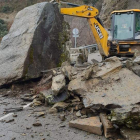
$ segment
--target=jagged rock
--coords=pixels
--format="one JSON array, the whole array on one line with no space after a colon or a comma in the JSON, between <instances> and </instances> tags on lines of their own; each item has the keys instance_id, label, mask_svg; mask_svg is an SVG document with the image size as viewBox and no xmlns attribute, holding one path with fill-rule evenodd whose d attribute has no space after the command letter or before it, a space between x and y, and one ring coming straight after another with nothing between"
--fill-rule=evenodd
<instances>
[{"instance_id":1,"label":"jagged rock","mask_svg":"<svg viewBox=\"0 0 140 140\"><path fill-rule=\"evenodd\" d=\"M58 112L66 110L66 109L69 105L69 103L61 102L59 102L55 104L52 108L56 108L58 111Z\"/></svg>"},{"instance_id":2,"label":"jagged rock","mask_svg":"<svg viewBox=\"0 0 140 140\"><path fill-rule=\"evenodd\" d=\"M37 112L37 117L40 117L45 115L45 113L43 112Z\"/></svg>"},{"instance_id":3,"label":"jagged rock","mask_svg":"<svg viewBox=\"0 0 140 140\"><path fill-rule=\"evenodd\" d=\"M4 84L7 84L17 80L26 79L37 78L41 76L41 71L55 67L59 64L62 51L60 47L61 42L59 42L61 31L62 33L63 27L63 17L59 12L59 10L57 4L48 3L46 2L42 2L44 3L39 3L29 7L27 7L21 11L17 14L13 24L8 34L4 37L3 38L0 45L0 86ZM57 54L56 52L57 49Z\"/></svg>"},{"instance_id":4,"label":"jagged rock","mask_svg":"<svg viewBox=\"0 0 140 140\"><path fill-rule=\"evenodd\" d=\"M52 114L53 114L57 113L57 109L55 108L51 108L50 110L49 108L49 113Z\"/></svg>"},{"instance_id":5,"label":"jagged rock","mask_svg":"<svg viewBox=\"0 0 140 140\"><path fill-rule=\"evenodd\" d=\"M95 77L99 77L104 78L105 76L114 72L121 69L122 68L122 64L120 60L118 59L120 58L115 57L111 57L107 59L106 59L104 64L101 66L100 67L97 71Z\"/></svg>"},{"instance_id":6,"label":"jagged rock","mask_svg":"<svg viewBox=\"0 0 140 140\"><path fill-rule=\"evenodd\" d=\"M133 66L132 69L133 72L140 77L140 65L136 66Z\"/></svg>"},{"instance_id":7,"label":"jagged rock","mask_svg":"<svg viewBox=\"0 0 140 140\"><path fill-rule=\"evenodd\" d=\"M61 121L65 121L65 119L66 119L64 114L60 114L59 117L61 120Z\"/></svg>"},{"instance_id":8,"label":"jagged rock","mask_svg":"<svg viewBox=\"0 0 140 140\"><path fill-rule=\"evenodd\" d=\"M33 101L33 105L36 106L41 106L42 104L42 102L37 100L38 99L34 99Z\"/></svg>"},{"instance_id":9,"label":"jagged rock","mask_svg":"<svg viewBox=\"0 0 140 140\"><path fill-rule=\"evenodd\" d=\"M83 78L79 77L81 78L77 78L71 81L70 82L68 86L68 90L73 92L80 93L81 95L82 92L80 91L87 91L88 89L87 85L89 85L85 83L87 83L87 81L82 81ZM89 84L91 82L89 81L88 81Z\"/></svg>"},{"instance_id":10,"label":"jagged rock","mask_svg":"<svg viewBox=\"0 0 140 140\"><path fill-rule=\"evenodd\" d=\"M68 65L62 67L62 71L65 76L66 77L70 80L72 80L74 75L77 75L78 73L75 67L73 67L69 65L67 66Z\"/></svg>"},{"instance_id":11,"label":"jagged rock","mask_svg":"<svg viewBox=\"0 0 140 140\"><path fill-rule=\"evenodd\" d=\"M93 59L91 60L93 64L98 64L99 62L97 60Z\"/></svg>"},{"instance_id":12,"label":"jagged rock","mask_svg":"<svg viewBox=\"0 0 140 140\"><path fill-rule=\"evenodd\" d=\"M92 118L80 119L72 121L69 122L69 126L72 127L80 129L88 132L91 133L99 135L102 135L102 123L100 121L99 117L90 117Z\"/></svg>"},{"instance_id":13,"label":"jagged rock","mask_svg":"<svg viewBox=\"0 0 140 140\"><path fill-rule=\"evenodd\" d=\"M134 129L140 129L140 117L139 119L140 111L140 105L136 103L134 104L127 106L129 105L125 105L121 108L117 108L111 111L111 113L108 117L113 123L119 125L123 125L127 127L127 128ZM135 98L139 98L137 97L133 97L131 98L133 101L136 100L137 103L137 99Z\"/></svg>"},{"instance_id":14,"label":"jagged rock","mask_svg":"<svg viewBox=\"0 0 140 140\"><path fill-rule=\"evenodd\" d=\"M126 68L131 69L132 68L134 64L131 60L127 60L125 64L126 66Z\"/></svg>"},{"instance_id":15,"label":"jagged rock","mask_svg":"<svg viewBox=\"0 0 140 140\"><path fill-rule=\"evenodd\" d=\"M51 75L47 76L49 77L43 77L39 83L38 86L41 86L51 81L53 76Z\"/></svg>"},{"instance_id":16,"label":"jagged rock","mask_svg":"<svg viewBox=\"0 0 140 140\"><path fill-rule=\"evenodd\" d=\"M127 140L140 140L140 130L135 130L124 128L123 127L120 131L122 136Z\"/></svg>"},{"instance_id":17,"label":"jagged rock","mask_svg":"<svg viewBox=\"0 0 140 140\"><path fill-rule=\"evenodd\" d=\"M140 93L139 95L140 89L139 87L140 83L140 78L135 74L131 71L125 68L122 68L122 65L120 61L117 57L112 57L97 65L98 66L93 66L93 73L91 79L83 81L83 77L79 77L69 82L68 90L80 95L83 99L83 103L85 107L85 108L89 108L96 113L100 111L101 110L109 110L111 111L110 120L114 123L118 125L124 125L130 128L136 129L140 129L139 125L138 125L140 121L139 115L140 111L138 103L140 102L139 97L140 99Z\"/></svg>"},{"instance_id":18,"label":"jagged rock","mask_svg":"<svg viewBox=\"0 0 140 140\"><path fill-rule=\"evenodd\" d=\"M82 115L81 116L81 111L79 110L76 114L77 117L81 117Z\"/></svg>"},{"instance_id":19,"label":"jagged rock","mask_svg":"<svg viewBox=\"0 0 140 140\"><path fill-rule=\"evenodd\" d=\"M90 67L84 71L85 75L84 73L84 78L87 80L91 78L93 72L93 68L91 67Z\"/></svg>"},{"instance_id":20,"label":"jagged rock","mask_svg":"<svg viewBox=\"0 0 140 140\"><path fill-rule=\"evenodd\" d=\"M45 100L46 106L47 104L52 105L58 102L62 102L69 98L70 95L69 94L67 90L66 89L64 90L60 93L58 94L60 95L55 96L52 90L50 88L49 90L45 90L40 92L40 94L42 94L45 98Z\"/></svg>"},{"instance_id":21,"label":"jagged rock","mask_svg":"<svg viewBox=\"0 0 140 140\"><path fill-rule=\"evenodd\" d=\"M131 71L127 69L123 68L125 69L122 69L105 77L104 76L104 80L99 80L99 78L97 84L93 83L93 89L88 92L81 93L84 94L83 101L85 107L87 108L91 107L91 108L99 111L101 109L105 109L112 110L111 117L111 121L119 125L121 124L125 125L130 128L140 128L137 122L140 122L140 118L138 117L140 112L139 110L139 106L135 106L140 102L139 98L140 94L139 95L140 89L139 87L140 83L140 78ZM116 76L120 78L116 81L115 78ZM135 112L133 114L133 112L135 108ZM107 96L102 96L105 94Z\"/></svg>"},{"instance_id":22,"label":"jagged rock","mask_svg":"<svg viewBox=\"0 0 140 140\"><path fill-rule=\"evenodd\" d=\"M120 70L122 68L122 64L121 63L117 57L111 57L113 58L109 58L104 62L105 63L101 65L101 64L93 66L91 66L90 70L87 75L88 75L87 78L90 78L88 77L91 73L89 72L92 72L93 73L92 78L93 79L85 80L85 76L86 70L82 73L80 74L82 75L77 76L77 78L71 81L70 82L68 86L68 90L71 91L73 91L79 94L82 94L83 96L83 91L87 91L91 90L94 85L98 84L100 80L99 79L99 78L103 78L102 79L108 75L109 75L114 72ZM92 67L92 71L91 69Z\"/></svg>"},{"instance_id":23,"label":"jagged rock","mask_svg":"<svg viewBox=\"0 0 140 140\"><path fill-rule=\"evenodd\" d=\"M109 119L108 121L107 115L102 113L100 113L100 117L102 124L103 122L104 134L106 138L114 138L116 136L115 131L115 129L113 125L110 121Z\"/></svg>"},{"instance_id":24,"label":"jagged rock","mask_svg":"<svg viewBox=\"0 0 140 140\"><path fill-rule=\"evenodd\" d=\"M55 95L58 95L64 88L66 84L65 76L62 74L60 75L56 75L58 76L53 77L52 83L52 87L51 88Z\"/></svg>"},{"instance_id":25,"label":"jagged rock","mask_svg":"<svg viewBox=\"0 0 140 140\"><path fill-rule=\"evenodd\" d=\"M132 61L135 63L140 64L140 56L138 56Z\"/></svg>"}]
</instances>

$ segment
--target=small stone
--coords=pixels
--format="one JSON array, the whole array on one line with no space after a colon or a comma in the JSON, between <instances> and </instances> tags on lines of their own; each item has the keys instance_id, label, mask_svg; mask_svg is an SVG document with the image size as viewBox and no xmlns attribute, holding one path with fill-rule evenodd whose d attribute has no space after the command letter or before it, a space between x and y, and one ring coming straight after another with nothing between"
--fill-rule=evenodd
<instances>
[{"instance_id":1,"label":"small stone","mask_svg":"<svg viewBox=\"0 0 140 140\"><path fill-rule=\"evenodd\" d=\"M45 113L43 112L38 112L37 115L37 117L40 117L45 115Z\"/></svg>"},{"instance_id":2,"label":"small stone","mask_svg":"<svg viewBox=\"0 0 140 140\"><path fill-rule=\"evenodd\" d=\"M16 140L16 138L12 138L11 140Z\"/></svg>"},{"instance_id":3,"label":"small stone","mask_svg":"<svg viewBox=\"0 0 140 140\"><path fill-rule=\"evenodd\" d=\"M14 119L9 119L11 120L7 120L6 123L9 123L14 121Z\"/></svg>"},{"instance_id":4,"label":"small stone","mask_svg":"<svg viewBox=\"0 0 140 140\"><path fill-rule=\"evenodd\" d=\"M41 132L40 135L40 136L44 136Z\"/></svg>"},{"instance_id":5,"label":"small stone","mask_svg":"<svg viewBox=\"0 0 140 140\"><path fill-rule=\"evenodd\" d=\"M80 109L76 114L77 117L81 117L81 114Z\"/></svg>"},{"instance_id":6,"label":"small stone","mask_svg":"<svg viewBox=\"0 0 140 140\"><path fill-rule=\"evenodd\" d=\"M26 127L27 130L31 129L31 127Z\"/></svg>"},{"instance_id":7,"label":"small stone","mask_svg":"<svg viewBox=\"0 0 140 140\"><path fill-rule=\"evenodd\" d=\"M24 133L21 134L22 136L26 136L26 134Z\"/></svg>"},{"instance_id":8,"label":"small stone","mask_svg":"<svg viewBox=\"0 0 140 140\"><path fill-rule=\"evenodd\" d=\"M42 126L42 124L38 122L37 122L32 125L36 127Z\"/></svg>"},{"instance_id":9,"label":"small stone","mask_svg":"<svg viewBox=\"0 0 140 140\"><path fill-rule=\"evenodd\" d=\"M85 108L81 110L81 114L84 115L88 114L87 113L87 109Z\"/></svg>"},{"instance_id":10,"label":"small stone","mask_svg":"<svg viewBox=\"0 0 140 140\"><path fill-rule=\"evenodd\" d=\"M87 115L83 115L83 116L80 117L82 118L87 118Z\"/></svg>"},{"instance_id":11,"label":"small stone","mask_svg":"<svg viewBox=\"0 0 140 140\"><path fill-rule=\"evenodd\" d=\"M66 109L69 105L69 103L61 102L59 102L55 104L54 105L52 108L56 108L59 112L62 111L66 110Z\"/></svg>"},{"instance_id":12,"label":"small stone","mask_svg":"<svg viewBox=\"0 0 140 140\"><path fill-rule=\"evenodd\" d=\"M39 106L42 105L42 102L37 100L38 99L34 99L33 102L34 107L35 106Z\"/></svg>"},{"instance_id":13,"label":"small stone","mask_svg":"<svg viewBox=\"0 0 140 140\"><path fill-rule=\"evenodd\" d=\"M60 127L67 127L64 125L60 125Z\"/></svg>"},{"instance_id":14,"label":"small stone","mask_svg":"<svg viewBox=\"0 0 140 140\"><path fill-rule=\"evenodd\" d=\"M106 96L105 92L103 95L102 93L102 97L106 97Z\"/></svg>"},{"instance_id":15,"label":"small stone","mask_svg":"<svg viewBox=\"0 0 140 140\"><path fill-rule=\"evenodd\" d=\"M13 117L17 117L17 114L13 114Z\"/></svg>"},{"instance_id":16,"label":"small stone","mask_svg":"<svg viewBox=\"0 0 140 140\"><path fill-rule=\"evenodd\" d=\"M57 109L55 108L51 108L50 110L49 108L49 113L52 114L53 114L57 113Z\"/></svg>"},{"instance_id":17,"label":"small stone","mask_svg":"<svg viewBox=\"0 0 140 140\"><path fill-rule=\"evenodd\" d=\"M50 133L48 131L46 135L49 136L50 136Z\"/></svg>"},{"instance_id":18,"label":"small stone","mask_svg":"<svg viewBox=\"0 0 140 140\"><path fill-rule=\"evenodd\" d=\"M59 115L59 118L62 120L60 121L65 121L65 119L66 119L64 114L60 114L62 115Z\"/></svg>"},{"instance_id":19,"label":"small stone","mask_svg":"<svg viewBox=\"0 0 140 140\"><path fill-rule=\"evenodd\" d=\"M84 107L83 104L79 104L77 105L76 105L75 109L76 111L80 110Z\"/></svg>"}]
</instances>

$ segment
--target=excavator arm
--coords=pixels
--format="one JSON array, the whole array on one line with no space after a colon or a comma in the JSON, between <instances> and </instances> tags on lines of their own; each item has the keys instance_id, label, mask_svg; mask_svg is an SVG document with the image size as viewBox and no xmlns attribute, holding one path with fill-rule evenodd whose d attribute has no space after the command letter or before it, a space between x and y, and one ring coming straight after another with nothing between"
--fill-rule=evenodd
<instances>
[{"instance_id":1,"label":"excavator arm","mask_svg":"<svg viewBox=\"0 0 140 140\"><path fill-rule=\"evenodd\" d=\"M95 7L84 5L81 6L69 3L64 2L68 5L73 6L73 8L61 8L61 14L67 15L80 17L85 18L87 18L89 24L95 38L96 42L97 42L100 53L103 57L108 57L109 55L109 47L107 46L108 40L108 34L104 27L101 24L98 18L96 17L99 15L99 11Z\"/></svg>"}]
</instances>

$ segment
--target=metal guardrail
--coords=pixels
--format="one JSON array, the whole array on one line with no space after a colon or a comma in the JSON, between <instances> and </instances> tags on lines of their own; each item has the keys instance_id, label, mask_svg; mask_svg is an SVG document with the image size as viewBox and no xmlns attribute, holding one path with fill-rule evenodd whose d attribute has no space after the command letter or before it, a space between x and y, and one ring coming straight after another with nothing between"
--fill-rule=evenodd
<instances>
[{"instance_id":1,"label":"metal guardrail","mask_svg":"<svg viewBox=\"0 0 140 140\"><path fill-rule=\"evenodd\" d=\"M93 45L82 46L75 48L70 48L74 50L75 49L86 49L87 47L89 54L90 52L91 47L92 48L96 48L97 51L98 49L98 45L96 44L91 44Z\"/></svg>"}]
</instances>

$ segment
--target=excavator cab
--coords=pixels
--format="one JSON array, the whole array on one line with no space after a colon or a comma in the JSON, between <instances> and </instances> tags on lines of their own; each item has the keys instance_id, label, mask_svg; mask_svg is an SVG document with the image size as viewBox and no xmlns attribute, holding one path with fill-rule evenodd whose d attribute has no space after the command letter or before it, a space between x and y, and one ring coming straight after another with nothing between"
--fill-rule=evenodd
<instances>
[{"instance_id":1,"label":"excavator cab","mask_svg":"<svg viewBox=\"0 0 140 140\"><path fill-rule=\"evenodd\" d=\"M140 50L140 10L136 9L134 9L130 10L116 11L112 12L111 20L112 18L111 32L112 40L117 42L118 44L115 49L115 47L113 48L112 46L112 51L114 48L114 53L116 49L116 54L122 56L124 53L125 57L126 55L130 56L134 54L134 51L135 49Z\"/></svg>"}]
</instances>

